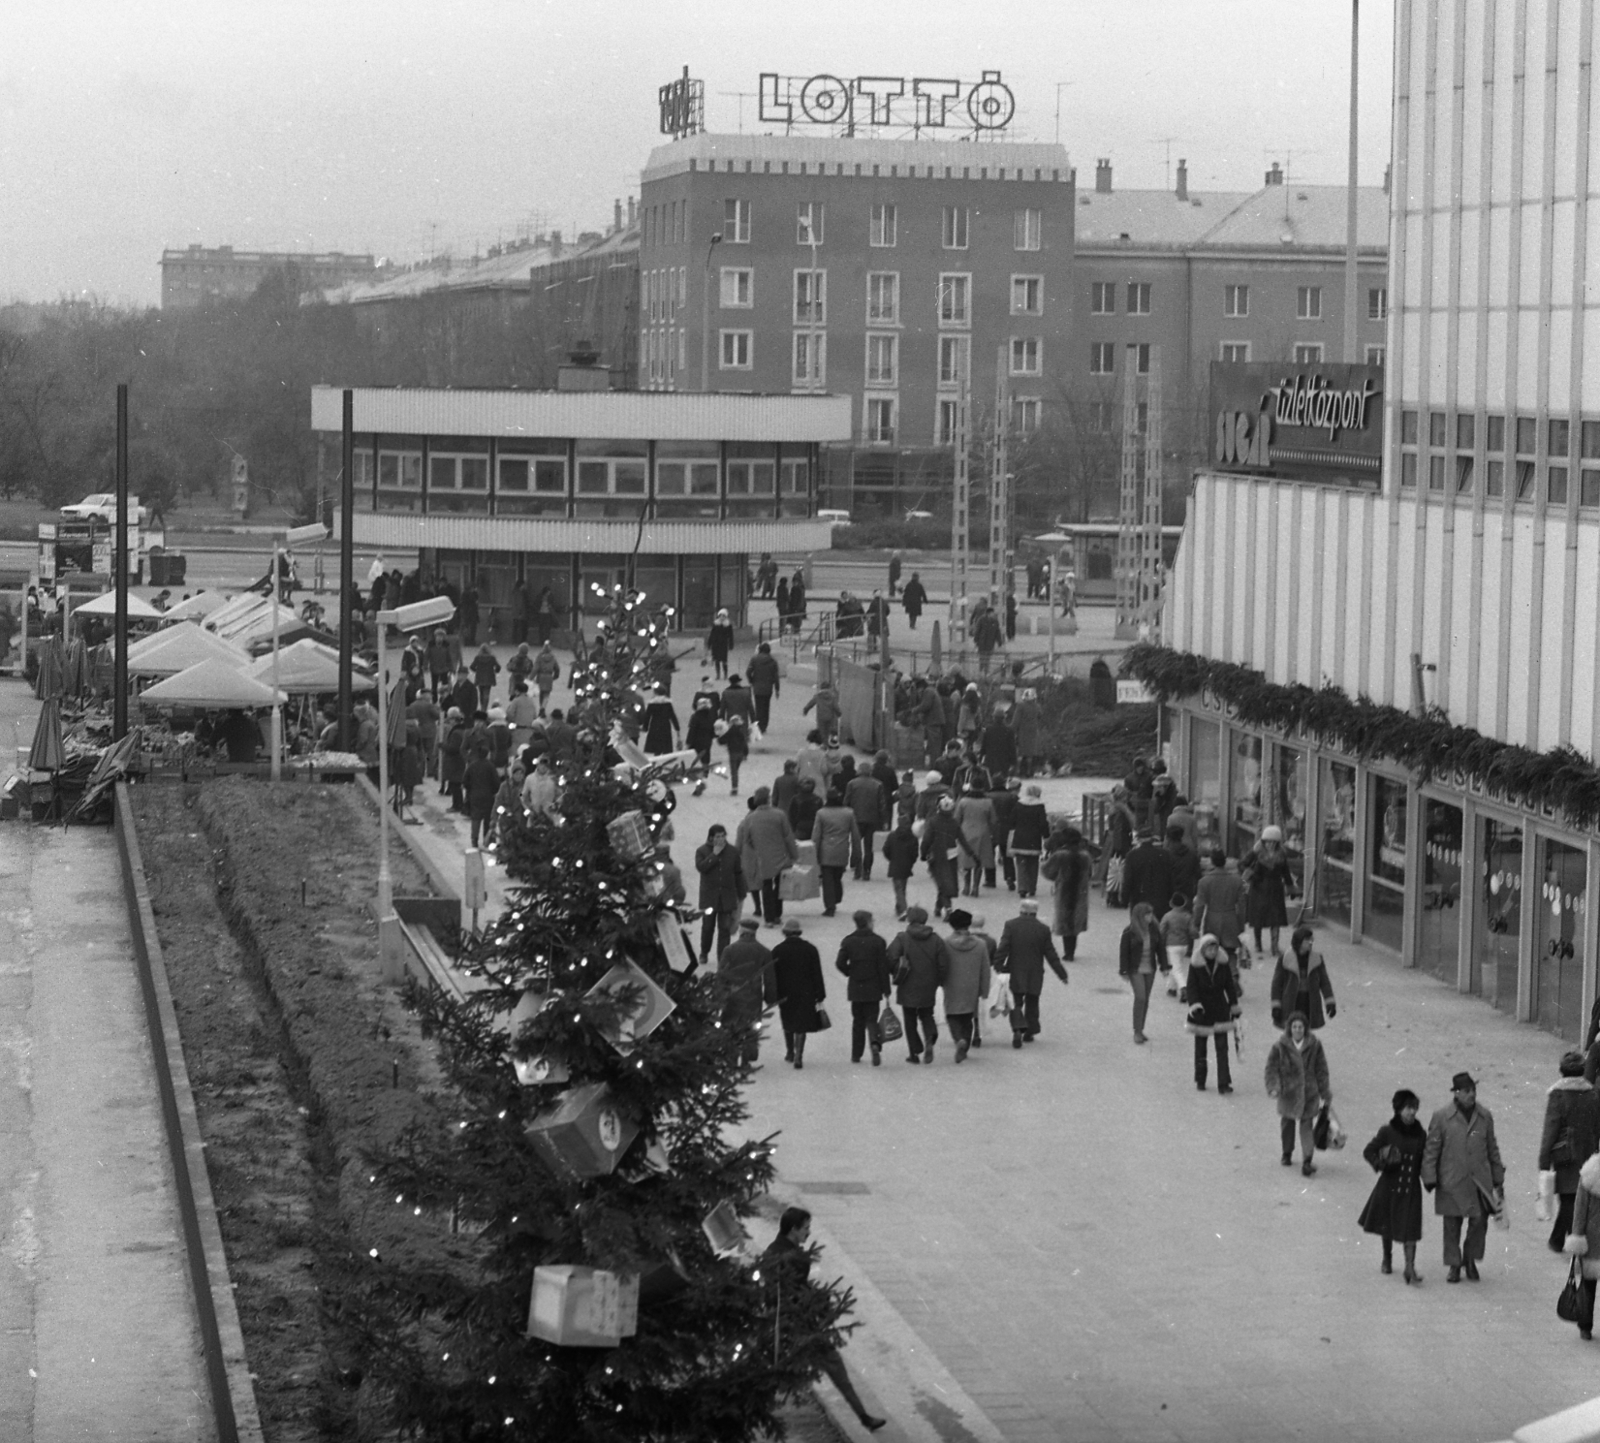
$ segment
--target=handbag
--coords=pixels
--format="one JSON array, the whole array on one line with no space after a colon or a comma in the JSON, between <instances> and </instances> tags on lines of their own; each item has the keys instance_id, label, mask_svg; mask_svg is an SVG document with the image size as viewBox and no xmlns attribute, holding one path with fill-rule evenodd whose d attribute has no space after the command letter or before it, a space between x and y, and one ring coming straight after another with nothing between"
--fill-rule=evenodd
<instances>
[{"instance_id":1,"label":"handbag","mask_svg":"<svg viewBox=\"0 0 1600 1443\"><path fill-rule=\"evenodd\" d=\"M815 1009L816 1019L815 1031L824 1031L830 1029L832 1025L831 1020L824 1005L818 1004Z\"/></svg>"},{"instance_id":2,"label":"handbag","mask_svg":"<svg viewBox=\"0 0 1600 1443\"><path fill-rule=\"evenodd\" d=\"M1317 1113L1313 1125L1313 1143L1316 1150L1325 1150L1329 1147L1330 1127L1330 1116L1328 1104L1324 1103Z\"/></svg>"},{"instance_id":3,"label":"handbag","mask_svg":"<svg viewBox=\"0 0 1600 1443\"><path fill-rule=\"evenodd\" d=\"M1581 1288L1581 1259L1574 1256L1566 1282L1558 1296L1556 1311L1561 1320L1575 1324L1580 1319L1582 1305Z\"/></svg>"},{"instance_id":4,"label":"handbag","mask_svg":"<svg viewBox=\"0 0 1600 1443\"><path fill-rule=\"evenodd\" d=\"M886 1044L900 1040L903 1036L903 1028L899 1018L893 1007L886 1003L879 1018L879 1030L882 1041Z\"/></svg>"}]
</instances>

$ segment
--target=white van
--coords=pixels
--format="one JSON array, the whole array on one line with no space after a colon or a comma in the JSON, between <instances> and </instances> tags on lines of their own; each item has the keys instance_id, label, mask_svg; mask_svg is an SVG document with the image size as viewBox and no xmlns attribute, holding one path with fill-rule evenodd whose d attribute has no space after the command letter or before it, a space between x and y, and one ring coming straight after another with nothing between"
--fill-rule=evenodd
<instances>
[{"instance_id":1,"label":"white van","mask_svg":"<svg viewBox=\"0 0 1600 1443\"><path fill-rule=\"evenodd\" d=\"M852 524L852 519L850 514L847 510L823 508L816 512L816 519L827 521L836 526L848 526Z\"/></svg>"}]
</instances>

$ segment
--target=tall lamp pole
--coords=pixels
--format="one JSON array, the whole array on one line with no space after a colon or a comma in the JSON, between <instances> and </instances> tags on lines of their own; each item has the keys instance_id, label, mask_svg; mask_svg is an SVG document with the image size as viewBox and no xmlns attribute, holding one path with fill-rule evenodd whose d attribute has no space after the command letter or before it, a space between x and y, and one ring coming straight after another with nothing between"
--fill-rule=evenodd
<instances>
[{"instance_id":1,"label":"tall lamp pole","mask_svg":"<svg viewBox=\"0 0 1600 1443\"><path fill-rule=\"evenodd\" d=\"M126 735L128 711L128 601L130 561L128 548L129 498L128 406L129 386L120 382L116 387L115 526L112 554L114 587L113 740L118 742ZM64 640L67 633L67 616L64 611L62 634Z\"/></svg>"},{"instance_id":2,"label":"tall lamp pole","mask_svg":"<svg viewBox=\"0 0 1600 1443\"><path fill-rule=\"evenodd\" d=\"M272 594L272 686L275 696L279 690L279 663L281 620L281 601L283 557L291 546L324 540L328 534L327 528L318 522L274 534L271 576ZM283 748L282 704L275 700L271 720L271 746L270 779L275 782L281 780L281 763Z\"/></svg>"},{"instance_id":3,"label":"tall lamp pole","mask_svg":"<svg viewBox=\"0 0 1600 1443\"><path fill-rule=\"evenodd\" d=\"M1351 0L1351 44L1346 227L1344 334L1344 359L1349 365L1358 362L1357 311L1357 150L1358 114L1359 0Z\"/></svg>"},{"instance_id":4,"label":"tall lamp pole","mask_svg":"<svg viewBox=\"0 0 1600 1443\"><path fill-rule=\"evenodd\" d=\"M709 338L711 271L711 259L715 246L722 242L722 233L715 233L710 237L703 268L702 307L701 325L700 390L705 393L709 388Z\"/></svg>"}]
</instances>

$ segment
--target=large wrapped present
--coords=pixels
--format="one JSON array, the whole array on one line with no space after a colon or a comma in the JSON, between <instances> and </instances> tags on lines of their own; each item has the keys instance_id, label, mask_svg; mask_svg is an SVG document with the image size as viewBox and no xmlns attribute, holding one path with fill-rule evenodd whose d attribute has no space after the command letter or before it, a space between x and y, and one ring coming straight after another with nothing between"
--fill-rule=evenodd
<instances>
[{"instance_id":1,"label":"large wrapped present","mask_svg":"<svg viewBox=\"0 0 1600 1443\"><path fill-rule=\"evenodd\" d=\"M607 1175L615 1171L619 1159L638 1135L639 1127L618 1110L612 1091L603 1082L576 1087L562 1095L556 1107L527 1124L526 1133L539 1155L557 1171L578 1178Z\"/></svg>"},{"instance_id":2,"label":"large wrapped present","mask_svg":"<svg viewBox=\"0 0 1600 1443\"><path fill-rule=\"evenodd\" d=\"M584 1347L614 1347L637 1332L639 1281L638 1274L623 1274L576 1265L548 1265L535 1268L530 1304L527 1334L561 1346Z\"/></svg>"}]
</instances>

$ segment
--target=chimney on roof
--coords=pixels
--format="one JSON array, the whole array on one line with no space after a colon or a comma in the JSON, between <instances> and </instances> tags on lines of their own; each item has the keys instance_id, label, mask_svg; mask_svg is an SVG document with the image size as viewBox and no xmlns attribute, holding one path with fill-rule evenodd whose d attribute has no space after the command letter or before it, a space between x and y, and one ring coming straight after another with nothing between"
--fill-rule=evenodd
<instances>
[{"instance_id":1,"label":"chimney on roof","mask_svg":"<svg viewBox=\"0 0 1600 1443\"><path fill-rule=\"evenodd\" d=\"M1284 181L1283 170L1278 162L1273 162L1271 168L1265 173L1264 184L1268 186L1282 185Z\"/></svg>"},{"instance_id":2,"label":"chimney on roof","mask_svg":"<svg viewBox=\"0 0 1600 1443\"><path fill-rule=\"evenodd\" d=\"M550 234L549 247L552 259L559 258L562 253L562 234L560 230L553 230Z\"/></svg>"},{"instance_id":3,"label":"chimney on roof","mask_svg":"<svg viewBox=\"0 0 1600 1443\"><path fill-rule=\"evenodd\" d=\"M1188 192L1188 180L1186 159L1180 158L1177 169L1176 198L1181 202L1185 202L1189 199Z\"/></svg>"},{"instance_id":4,"label":"chimney on roof","mask_svg":"<svg viewBox=\"0 0 1600 1443\"><path fill-rule=\"evenodd\" d=\"M627 223L629 227L634 225L636 218L636 198L631 196L627 200Z\"/></svg>"},{"instance_id":5,"label":"chimney on roof","mask_svg":"<svg viewBox=\"0 0 1600 1443\"><path fill-rule=\"evenodd\" d=\"M618 232L622 229L622 203L619 198L614 201L613 233Z\"/></svg>"},{"instance_id":6,"label":"chimney on roof","mask_svg":"<svg viewBox=\"0 0 1600 1443\"><path fill-rule=\"evenodd\" d=\"M1109 158L1099 158L1096 162L1095 189L1097 193L1108 194L1112 193L1112 166Z\"/></svg>"},{"instance_id":7,"label":"chimney on roof","mask_svg":"<svg viewBox=\"0 0 1600 1443\"><path fill-rule=\"evenodd\" d=\"M1386 164L1383 181L1383 191L1385 195L1390 194L1391 186L1391 182L1392 164Z\"/></svg>"}]
</instances>

